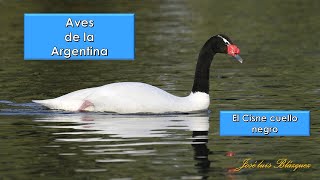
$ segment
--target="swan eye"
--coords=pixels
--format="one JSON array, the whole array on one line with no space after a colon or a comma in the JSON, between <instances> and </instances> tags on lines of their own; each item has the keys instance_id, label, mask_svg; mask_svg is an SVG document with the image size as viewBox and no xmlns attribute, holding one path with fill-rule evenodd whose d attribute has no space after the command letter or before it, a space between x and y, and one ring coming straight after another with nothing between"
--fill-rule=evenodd
<instances>
[{"instance_id":1,"label":"swan eye","mask_svg":"<svg viewBox=\"0 0 320 180\"><path fill-rule=\"evenodd\" d=\"M219 37L224 41L225 45L230 45L231 43L226 39L220 35L217 36Z\"/></svg>"}]
</instances>

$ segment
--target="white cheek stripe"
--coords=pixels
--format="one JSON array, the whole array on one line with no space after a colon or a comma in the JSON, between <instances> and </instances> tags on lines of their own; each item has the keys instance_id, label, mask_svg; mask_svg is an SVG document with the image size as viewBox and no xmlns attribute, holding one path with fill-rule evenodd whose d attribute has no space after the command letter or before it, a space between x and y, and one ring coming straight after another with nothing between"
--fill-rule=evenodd
<instances>
[{"instance_id":1,"label":"white cheek stripe","mask_svg":"<svg viewBox=\"0 0 320 180\"><path fill-rule=\"evenodd\" d=\"M219 37L228 45L232 44L231 43L223 37L219 35L217 36Z\"/></svg>"}]
</instances>

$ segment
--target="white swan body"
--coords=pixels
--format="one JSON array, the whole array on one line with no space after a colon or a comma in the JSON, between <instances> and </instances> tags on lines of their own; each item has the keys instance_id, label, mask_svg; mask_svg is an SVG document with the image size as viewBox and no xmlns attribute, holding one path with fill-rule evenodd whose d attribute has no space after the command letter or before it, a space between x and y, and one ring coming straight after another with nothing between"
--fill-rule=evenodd
<instances>
[{"instance_id":1,"label":"white swan body","mask_svg":"<svg viewBox=\"0 0 320 180\"><path fill-rule=\"evenodd\" d=\"M119 83L113 83L98 87L84 89L76 91L70 93L53 99L41 100L34 100L32 101L43 105L51 109L57 109L69 111L75 111L82 110L86 111L103 112L130 113L157 113L180 112L188 112L206 110L209 105L209 96L207 93L199 92L192 93L188 96L184 97L178 97L168 93L165 91L154 86L148 84L136 82L123 82ZM91 104L83 109L81 108L85 102L90 102Z\"/></svg>"}]
</instances>

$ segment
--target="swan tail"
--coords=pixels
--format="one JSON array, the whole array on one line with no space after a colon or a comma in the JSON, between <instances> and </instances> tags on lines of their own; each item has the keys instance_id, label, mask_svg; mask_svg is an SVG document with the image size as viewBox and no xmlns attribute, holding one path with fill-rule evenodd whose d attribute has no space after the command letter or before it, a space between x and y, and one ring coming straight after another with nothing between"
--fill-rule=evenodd
<instances>
[{"instance_id":1,"label":"swan tail","mask_svg":"<svg viewBox=\"0 0 320 180\"><path fill-rule=\"evenodd\" d=\"M56 105L56 103L54 99L49 99L45 100L32 100L32 102L36 103L49 108L52 109L54 109Z\"/></svg>"},{"instance_id":2,"label":"swan tail","mask_svg":"<svg viewBox=\"0 0 320 180\"><path fill-rule=\"evenodd\" d=\"M56 99L37 100L32 100L32 102L39 104L46 107L50 109L57 109L69 111L86 111L91 109L94 108L94 104L88 100L77 100L79 99L67 100L61 101L61 100L56 98Z\"/></svg>"}]
</instances>

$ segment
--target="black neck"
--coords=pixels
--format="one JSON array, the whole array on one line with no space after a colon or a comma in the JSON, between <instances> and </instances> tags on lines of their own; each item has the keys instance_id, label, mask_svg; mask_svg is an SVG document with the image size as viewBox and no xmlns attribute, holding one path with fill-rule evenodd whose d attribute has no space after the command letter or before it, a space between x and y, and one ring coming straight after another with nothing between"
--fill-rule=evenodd
<instances>
[{"instance_id":1,"label":"black neck","mask_svg":"<svg viewBox=\"0 0 320 180\"><path fill-rule=\"evenodd\" d=\"M206 42L202 48L199 54L196 68L195 73L194 82L192 90L193 93L198 92L203 92L209 94L209 84L210 66L214 56L216 54L215 49L215 41L214 37L213 37Z\"/></svg>"}]
</instances>

